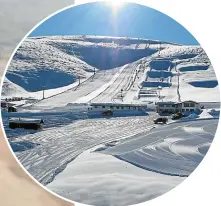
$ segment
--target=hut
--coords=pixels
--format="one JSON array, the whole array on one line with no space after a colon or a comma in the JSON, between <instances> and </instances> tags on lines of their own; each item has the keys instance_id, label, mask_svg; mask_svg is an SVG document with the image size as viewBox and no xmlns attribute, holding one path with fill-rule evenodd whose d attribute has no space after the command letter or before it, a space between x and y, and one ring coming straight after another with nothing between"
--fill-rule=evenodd
<instances>
[{"instance_id":1,"label":"hut","mask_svg":"<svg viewBox=\"0 0 221 206\"><path fill-rule=\"evenodd\" d=\"M20 118L10 118L9 121L9 128L13 129L20 128L26 129L37 130L42 128L42 124L45 122L41 119L36 119Z\"/></svg>"}]
</instances>

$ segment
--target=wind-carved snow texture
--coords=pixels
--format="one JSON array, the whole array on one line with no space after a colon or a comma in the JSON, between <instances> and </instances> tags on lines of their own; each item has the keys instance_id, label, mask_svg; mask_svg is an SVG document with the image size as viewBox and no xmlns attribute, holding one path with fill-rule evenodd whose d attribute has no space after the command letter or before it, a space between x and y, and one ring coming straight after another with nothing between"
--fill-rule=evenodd
<instances>
[{"instance_id":1,"label":"wind-carved snow texture","mask_svg":"<svg viewBox=\"0 0 221 206\"><path fill-rule=\"evenodd\" d=\"M207 149L210 148L207 146L212 143L218 123L217 120L202 120L200 121L188 122L170 125L162 128L159 128L150 133L146 133L135 136L130 140L122 140L117 146L110 148L106 149L103 153L107 154L111 154L120 159L128 162L144 169L166 175L186 177L190 175L203 159Z\"/></svg>"},{"instance_id":2,"label":"wind-carved snow texture","mask_svg":"<svg viewBox=\"0 0 221 206\"><path fill-rule=\"evenodd\" d=\"M54 181L47 185L49 189L66 198L87 204L102 206L105 201L105 205L127 205L131 203L136 204L152 199L166 193L185 179L199 164L207 152L214 137L218 121L213 119L201 120L176 123L142 132L131 136L127 134L125 139L120 138L115 138L85 152L77 157L73 162L69 163L64 171L56 176ZM134 119L133 124L135 127L139 127L140 122ZM127 132L131 132L126 123L122 128L126 129ZM151 126L151 122L146 122L146 127ZM126 132L123 130L121 134Z\"/></svg>"}]
</instances>

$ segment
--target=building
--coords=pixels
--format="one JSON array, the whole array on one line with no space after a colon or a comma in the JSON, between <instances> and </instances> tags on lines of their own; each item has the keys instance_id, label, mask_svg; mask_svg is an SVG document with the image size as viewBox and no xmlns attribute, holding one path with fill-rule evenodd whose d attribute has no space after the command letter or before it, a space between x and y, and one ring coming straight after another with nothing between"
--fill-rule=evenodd
<instances>
[{"instance_id":1,"label":"building","mask_svg":"<svg viewBox=\"0 0 221 206\"><path fill-rule=\"evenodd\" d=\"M174 102L168 101L170 102L157 102L156 105L157 105L156 108L157 112L160 113L175 113L180 111L180 109L181 105L179 103L175 102Z\"/></svg>"},{"instance_id":2,"label":"building","mask_svg":"<svg viewBox=\"0 0 221 206\"><path fill-rule=\"evenodd\" d=\"M200 108L200 104L194 101L188 100L190 101L186 101L182 102L181 103L182 112L191 112L198 111L202 108Z\"/></svg>"},{"instance_id":3,"label":"building","mask_svg":"<svg viewBox=\"0 0 221 206\"><path fill-rule=\"evenodd\" d=\"M7 102L3 100L1 100L1 108L7 108L8 106L8 102Z\"/></svg>"},{"instance_id":4,"label":"building","mask_svg":"<svg viewBox=\"0 0 221 206\"><path fill-rule=\"evenodd\" d=\"M188 100L190 101L176 102L158 102L156 103L157 107L156 109L158 113L169 113L186 112L190 112L199 111L200 109L200 104L194 101Z\"/></svg>"},{"instance_id":5,"label":"building","mask_svg":"<svg viewBox=\"0 0 221 206\"><path fill-rule=\"evenodd\" d=\"M133 111L131 110L139 111L146 110L147 106L148 105L132 104L128 104L112 103L91 103L89 107L88 106L88 111L102 112L107 110L116 111L126 111L130 110Z\"/></svg>"},{"instance_id":6,"label":"building","mask_svg":"<svg viewBox=\"0 0 221 206\"><path fill-rule=\"evenodd\" d=\"M37 130L42 128L42 124L45 122L41 119L35 119L19 118L10 118L9 121L9 128L13 129L20 128L26 129Z\"/></svg>"},{"instance_id":7,"label":"building","mask_svg":"<svg viewBox=\"0 0 221 206\"><path fill-rule=\"evenodd\" d=\"M6 110L10 107L14 106L15 105L11 103L4 100L1 100L1 108L2 110Z\"/></svg>"}]
</instances>

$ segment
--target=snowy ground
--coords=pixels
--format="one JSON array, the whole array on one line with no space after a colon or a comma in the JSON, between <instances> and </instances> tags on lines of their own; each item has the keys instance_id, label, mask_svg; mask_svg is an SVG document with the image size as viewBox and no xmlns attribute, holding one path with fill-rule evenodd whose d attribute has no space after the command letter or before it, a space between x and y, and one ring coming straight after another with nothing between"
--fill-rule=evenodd
<instances>
[{"instance_id":1,"label":"snowy ground","mask_svg":"<svg viewBox=\"0 0 221 206\"><path fill-rule=\"evenodd\" d=\"M164 127L155 129L150 132L144 132L127 139L118 141L115 146L100 146L85 152L68 165L64 171L56 177L54 181L46 186L50 189L63 196L76 201L99 206L104 205L124 205L133 204L146 201L154 198L167 192L184 180L197 166L201 161L205 155L213 139L216 129L218 120L200 120L198 121L172 124ZM100 152L92 152L95 150Z\"/></svg>"},{"instance_id":2,"label":"snowy ground","mask_svg":"<svg viewBox=\"0 0 221 206\"><path fill-rule=\"evenodd\" d=\"M85 152L76 159L73 164L69 164L62 174L63 175L58 175L54 182L53 182L46 187L63 196L76 201L91 205L103 206L104 205L114 205L118 206L129 205L147 201L167 192L172 189L185 179L183 178L163 175L143 170L126 162L120 160L109 155L105 155L98 153L91 153Z\"/></svg>"},{"instance_id":3,"label":"snowy ground","mask_svg":"<svg viewBox=\"0 0 221 206\"><path fill-rule=\"evenodd\" d=\"M211 64L203 49L199 46L185 46L156 41L140 39L84 36L42 37L28 39L17 52L7 72L2 91L3 99L17 96L25 99L15 103L18 109L17 113L2 112L3 122L6 133L15 154L29 172L41 183L61 195L76 201L98 205L124 205L141 202L152 199L168 191L180 183L194 170L204 157L214 137L220 112L219 88L215 73ZM153 120L159 115L154 112L155 102L160 100L167 101L178 101L191 100L198 101L206 107L200 115L193 114L178 121L169 120L169 124L165 126L153 124ZM87 115L88 103L116 103L145 104L154 111L137 116L137 114L121 113L110 118L105 118ZM39 118L44 119L43 129L39 131L24 130L20 129L13 130L8 128L8 117ZM117 53L119 58L108 59L111 52ZM45 99L42 99L42 85L45 90ZM158 52L160 43L162 50ZM52 78L47 78L50 73Z\"/></svg>"},{"instance_id":4,"label":"snowy ground","mask_svg":"<svg viewBox=\"0 0 221 206\"><path fill-rule=\"evenodd\" d=\"M123 117L107 119L105 118L86 119L74 121L73 123L70 123L71 120L63 117L63 126L57 127L50 127L44 131L16 138L11 142L16 150L16 144L19 146L24 143L24 148L26 143L31 143L36 145L36 147L20 152L15 153L22 163L34 177L42 183L46 184L52 181L56 174L63 170L68 163L77 157L81 152L101 143L117 139L129 137L143 132L144 131L148 131L152 128L153 124L151 120L148 116L142 116L140 117ZM60 118L60 123L62 120L62 116L57 116L57 122Z\"/></svg>"}]
</instances>

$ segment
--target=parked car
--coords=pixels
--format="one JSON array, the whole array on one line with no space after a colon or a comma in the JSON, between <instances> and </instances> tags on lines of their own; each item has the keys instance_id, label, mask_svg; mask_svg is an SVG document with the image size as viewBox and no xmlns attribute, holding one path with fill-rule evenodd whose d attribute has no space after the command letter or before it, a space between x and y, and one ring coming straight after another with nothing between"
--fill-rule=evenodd
<instances>
[{"instance_id":1,"label":"parked car","mask_svg":"<svg viewBox=\"0 0 221 206\"><path fill-rule=\"evenodd\" d=\"M109 110L107 110L101 113L103 114L101 115L106 116L113 116L113 111Z\"/></svg>"},{"instance_id":2,"label":"parked car","mask_svg":"<svg viewBox=\"0 0 221 206\"><path fill-rule=\"evenodd\" d=\"M200 106L201 109L205 109L205 106L204 105L200 105Z\"/></svg>"},{"instance_id":3,"label":"parked car","mask_svg":"<svg viewBox=\"0 0 221 206\"><path fill-rule=\"evenodd\" d=\"M173 114L171 118L172 120L176 120L181 118L184 117L184 114L183 114L179 112L180 113L177 113Z\"/></svg>"},{"instance_id":4,"label":"parked car","mask_svg":"<svg viewBox=\"0 0 221 206\"><path fill-rule=\"evenodd\" d=\"M166 124L168 122L168 118L164 117L161 117L154 120L155 125L156 124L161 123Z\"/></svg>"}]
</instances>

